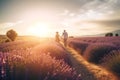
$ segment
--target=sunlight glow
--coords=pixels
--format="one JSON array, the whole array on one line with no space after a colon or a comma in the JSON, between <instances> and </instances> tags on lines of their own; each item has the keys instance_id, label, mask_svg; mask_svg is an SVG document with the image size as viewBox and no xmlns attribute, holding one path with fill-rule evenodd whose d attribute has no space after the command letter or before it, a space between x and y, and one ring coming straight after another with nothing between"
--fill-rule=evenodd
<instances>
[{"instance_id":1,"label":"sunlight glow","mask_svg":"<svg viewBox=\"0 0 120 80\"><path fill-rule=\"evenodd\" d=\"M33 35L34 36L44 37L48 37L49 35L49 25L46 23L37 23L35 24L31 27L28 29L29 34Z\"/></svg>"}]
</instances>

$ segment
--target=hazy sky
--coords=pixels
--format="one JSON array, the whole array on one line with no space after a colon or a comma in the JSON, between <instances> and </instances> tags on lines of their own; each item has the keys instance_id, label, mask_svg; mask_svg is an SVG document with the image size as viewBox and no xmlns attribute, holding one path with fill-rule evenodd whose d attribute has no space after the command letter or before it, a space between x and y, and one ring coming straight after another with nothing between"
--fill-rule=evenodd
<instances>
[{"instance_id":1,"label":"hazy sky","mask_svg":"<svg viewBox=\"0 0 120 80\"><path fill-rule=\"evenodd\" d=\"M92 35L104 33L120 29L120 0L0 0L0 34L5 34L7 30L12 29L16 30L17 31L19 35L27 35L38 34L48 36L54 36L56 31L57 31L61 34L63 33L61 32L65 29L68 31L69 35L78 36L88 35ZM46 31L44 30L47 29Z\"/></svg>"}]
</instances>

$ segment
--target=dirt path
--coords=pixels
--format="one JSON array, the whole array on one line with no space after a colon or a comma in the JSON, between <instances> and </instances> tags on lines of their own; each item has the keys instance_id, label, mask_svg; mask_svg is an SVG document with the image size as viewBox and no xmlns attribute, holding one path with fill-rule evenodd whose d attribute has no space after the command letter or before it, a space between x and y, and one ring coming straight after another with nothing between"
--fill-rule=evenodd
<instances>
[{"instance_id":1,"label":"dirt path","mask_svg":"<svg viewBox=\"0 0 120 80\"><path fill-rule=\"evenodd\" d=\"M87 61L83 59L83 57L79 55L76 51L69 47L68 47L65 49L69 52L68 55L70 59L72 66L76 69L78 73L80 73L83 80L118 80L113 76L114 75L109 72L105 70L104 69L97 66L93 64L88 63Z\"/></svg>"}]
</instances>

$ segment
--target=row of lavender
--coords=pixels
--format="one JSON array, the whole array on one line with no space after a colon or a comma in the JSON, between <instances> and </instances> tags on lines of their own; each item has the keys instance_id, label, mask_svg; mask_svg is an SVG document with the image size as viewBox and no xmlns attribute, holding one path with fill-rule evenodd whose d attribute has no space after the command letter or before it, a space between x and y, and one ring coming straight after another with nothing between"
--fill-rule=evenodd
<instances>
[{"instance_id":1,"label":"row of lavender","mask_svg":"<svg viewBox=\"0 0 120 80\"><path fill-rule=\"evenodd\" d=\"M80 75L76 73L75 69L73 69L70 65L69 59L67 55L67 51L62 47L61 46L61 45L54 42L47 42L49 43L43 42L31 42L21 41L18 41L14 42L4 43L0 44L0 80L81 80Z\"/></svg>"},{"instance_id":2,"label":"row of lavender","mask_svg":"<svg viewBox=\"0 0 120 80\"><path fill-rule=\"evenodd\" d=\"M110 71L111 71L118 76L120 76L120 37L87 37L85 38L74 38L69 40L68 45L73 48L80 54L88 61L90 62L101 66L104 67Z\"/></svg>"}]
</instances>

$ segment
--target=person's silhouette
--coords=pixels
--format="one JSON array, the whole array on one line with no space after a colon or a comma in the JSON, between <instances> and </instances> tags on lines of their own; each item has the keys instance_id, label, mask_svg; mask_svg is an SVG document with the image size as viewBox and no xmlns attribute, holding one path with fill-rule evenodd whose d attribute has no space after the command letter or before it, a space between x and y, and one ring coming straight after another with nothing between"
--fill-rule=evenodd
<instances>
[{"instance_id":1,"label":"person's silhouette","mask_svg":"<svg viewBox=\"0 0 120 80\"><path fill-rule=\"evenodd\" d=\"M59 39L60 35L59 37L59 32L56 32L55 39L55 41L59 43L60 41L60 37Z\"/></svg>"},{"instance_id":2,"label":"person's silhouette","mask_svg":"<svg viewBox=\"0 0 120 80\"><path fill-rule=\"evenodd\" d=\"M68 34L65 29L62 35L64 42L63 40L64 43L65 48L67 45Z\"/></svg>"}]
</instances>

